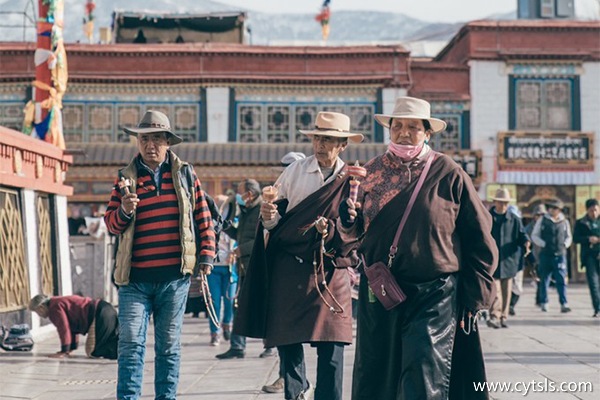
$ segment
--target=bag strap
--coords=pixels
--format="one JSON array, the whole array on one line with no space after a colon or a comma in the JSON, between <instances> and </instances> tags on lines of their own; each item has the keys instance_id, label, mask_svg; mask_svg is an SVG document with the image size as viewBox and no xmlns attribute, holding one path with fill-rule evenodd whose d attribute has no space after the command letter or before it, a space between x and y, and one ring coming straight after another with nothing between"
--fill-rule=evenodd
<instances>
[{"instance_id":1,"label":"bag strap","mask_svg":"<svg viewBox=\"0 0 600 400\"><path fill-rule=\"evenodd\" d=\"M388 267L391 267L393 260L394 259L398 249L397 245L398 245L400 237L408 217L419 193L433 161L435 157L436 152L432 150L431 151L427 158L425 166L416 186L411 195L409 202L403 215L400 223L389 251L388 260Z\"/></svg>"}]
</instances>

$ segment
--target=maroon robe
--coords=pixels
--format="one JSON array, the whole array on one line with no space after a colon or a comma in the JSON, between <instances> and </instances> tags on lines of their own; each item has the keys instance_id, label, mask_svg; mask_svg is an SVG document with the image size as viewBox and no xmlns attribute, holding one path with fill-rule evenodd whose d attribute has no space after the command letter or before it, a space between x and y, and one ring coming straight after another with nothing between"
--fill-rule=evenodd
<instances>
[{"instance_id":1,"label":"maroon robe","mask_svg":"<svg viewBox=\"0 0 600 400\"><path fill-rule=\"evenodd\" d=\"M270 231L268 245L265 250L263 235L263 225L259 223L257 237L244 282L239 295L239 307L235 318L234 333L246 336L266 339L266 347L298 343L317 342L329 342L352 343L351 289L347 267L352 265L356 259L353 251L357 244L355 239L342 236L335 228L339 204L349 193L349 179L342 170L335 180L322 187L289 211L284 211L286 201L279 204L282 217L277 226ZM315 278L313 261L320 246L320 237L313 226L304 236L302 229L316 220L321 215L329 220L328 235L324 247L334 257L324 257L325 278L334 298L340 303L344 311L341 315L333 314L317 292L316 283L323 280L321 273ZM323 295L328 303L335 306L334 299L319 282Z\"/></svg>"}]
</instances>

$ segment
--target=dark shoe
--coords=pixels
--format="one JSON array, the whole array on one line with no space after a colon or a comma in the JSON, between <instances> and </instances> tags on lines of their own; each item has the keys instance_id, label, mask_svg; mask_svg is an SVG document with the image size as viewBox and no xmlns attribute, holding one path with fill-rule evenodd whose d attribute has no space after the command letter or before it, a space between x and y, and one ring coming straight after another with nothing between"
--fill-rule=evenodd
<instances>
[{"instance_id":1,"label":"dark shoe","mask_svg":"<svg viewBox=\"0 0 600 400\"><path fill-rule=\"evenodd\" d=\"M218 346L220 345L220 341L217 333L211 333L211 338L210 345L213 346Z\"/></svg>"},{"instance_id":2,"label":"dark shoe","mask_svg":"<svg viewBox=\"0 0 600 400\"><path fill-rule=\"evenodd\" d=\"M566 304L562 304L564 305L561 305L561 313L566 313L571 312L571 308Z\"/></svg>"},{"instance_id":3,"label":"dark shoe","mask_svg":"<svg viewBox=\"0 0 600 400\"><path fill-rule=\"evenodd\" d=\"M229 341L231 337L231 324L222 324L223 333L223 337L225 341Z\"/></svg>"},{"instance_id":4,"label":"dark shoe","mask_svg":"<svg viewBox=\"0 0 600 400\"><path fill-rule=\"evenodd\" d=\"M506 320L501 320L501 327L504 328L508 328L508 324L507 324Z\"/></svg>"},{"instance_id":5,"label":"dark shoe","mask_svg":"<svg viewBox=\"0 0 600 400\"><path fill-rule=\"evenodd\" d=\"M488 327L496 329L499 329L501 326L498 320L494 318L493 318L491 319L490 319L486 322Z\"/></svg>"},{"instance_id":6,"label":"dark shoe","mask_svg":"<svg viewBox=\"0 0 600 400\"><path fill-rule=\"evenodd\" d=\"M266 385L262 387L262 391L268 393L282 393L284 390L284 378L280 377L270 385Z\"/></svg>"},{"instance_id":7,"label":"dark shoe","mask_svg":"<svg viewBox=\"0 0 600 400\"><path fill-rule=\"evenodd\" d=\"M600 312L599 311L595 311L593 315L591 316L594 318L599 317Z\"/></svg>"},{"instance_id":8,"label":"dark shoe","mask_svg":"<svg viewBox=\"0 0 600 400\"><path fill-rule=\"evenodd\" d=\"M233 349L231 348L224 353L219 354L215 356L218 359L227 359L240 358L244 358L245 356L245 351L242 349Z\"/></svg>"},{"instance_id":9,"label":"dark shoe","mask_svg":"<svg viewBox=\"0 0 600 400\"><path fill-rule=\"evenodd\" d=\"M510 306L512 307L509 307L509 315L514 316L516 315L514 307Z\"/></svg>"},{"instance_id":10,"label":"dark shoe","mask_svg":"<svg viewBox=\"0 0 600 400\"><path fill-rule=\"evenodd\" d=\"M269 348L265 348L263 352L258 356L261 358L268 358L276 355L276 353L273 347L267 347Z\"/></svg>"}]
</instances>

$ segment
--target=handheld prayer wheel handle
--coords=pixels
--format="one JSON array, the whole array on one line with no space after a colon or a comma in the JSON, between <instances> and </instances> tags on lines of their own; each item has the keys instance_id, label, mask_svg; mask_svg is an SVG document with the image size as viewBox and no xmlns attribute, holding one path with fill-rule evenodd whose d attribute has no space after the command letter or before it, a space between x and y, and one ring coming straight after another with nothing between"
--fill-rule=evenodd
<instances>
[{"instance_id":1,"label":"handheld prayer wheel handle","mask_svg":"<svg viewBox=\"0 0 600 400\"><path fill-rule=\"evenodd\" d=\"M357 160L353 166L348 166L348 173L351 177L350 184L350 190L349 197L353 203L356 203L358 195L358 192L360 184L358 177L366 177L366 172L365 168L361 167L358 160ZM349 216L349 222L354 222L355 216Z\"/></svg>"}]
</instances>

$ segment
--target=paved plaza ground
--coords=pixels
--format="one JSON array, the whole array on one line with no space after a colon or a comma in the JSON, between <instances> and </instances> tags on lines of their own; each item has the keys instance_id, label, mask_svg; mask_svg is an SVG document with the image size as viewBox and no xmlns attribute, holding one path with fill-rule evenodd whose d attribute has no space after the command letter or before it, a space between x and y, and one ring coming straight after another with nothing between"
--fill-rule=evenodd
<instances>
[{"instance_id":1,"label":"paved plaza ground","mask_svg":"<svg viewBox=\"0 0 600 400\"><path fill-rule=\"evenodd\" d=\"M592 382L594 392L552 393L530 391L524 396L524 386L517 386L521 393L491 392L492 399L531 399L550 400L573 399L600 399L600 318L591 318L592 311L587 286L573 284L569 289L569 302L574 311L568 314L560 314L556 292L551 292L551 307L547 313L543 313L533 305L534 288L526 284L526 292L517 308L517 315L511 319L509 328L494 330L482 324L481 329L489 382L502 382L514 385L518 382L530 383L535 380L537 385L550 385L544 382ZM38 340L32 353L7 353L0 351L0 399L75 400L115 398L116 374L116 362L86 359L83 349L77 350L71 358L62 360L50 359L45 356L59 349L58 336L53 331ZM258 340L249 339L246 359L218 360L213 356L228 349L227 342L219 347L209 347L208 322L204 319L193 319L186 315L184 326L181 374L178 399L257 400L281 399L284 395L262 393L259 388L277 378L278 358L261 359L262 343ZM153 399L153 367L152 334L149 335L150 343L145 370L144 399ZM344 399L350 399L350 392L354 346L348 346L346 350L345 366ZM315 379L315 351L306 346L309 378Z\"/></svg>"}]
</instances>

